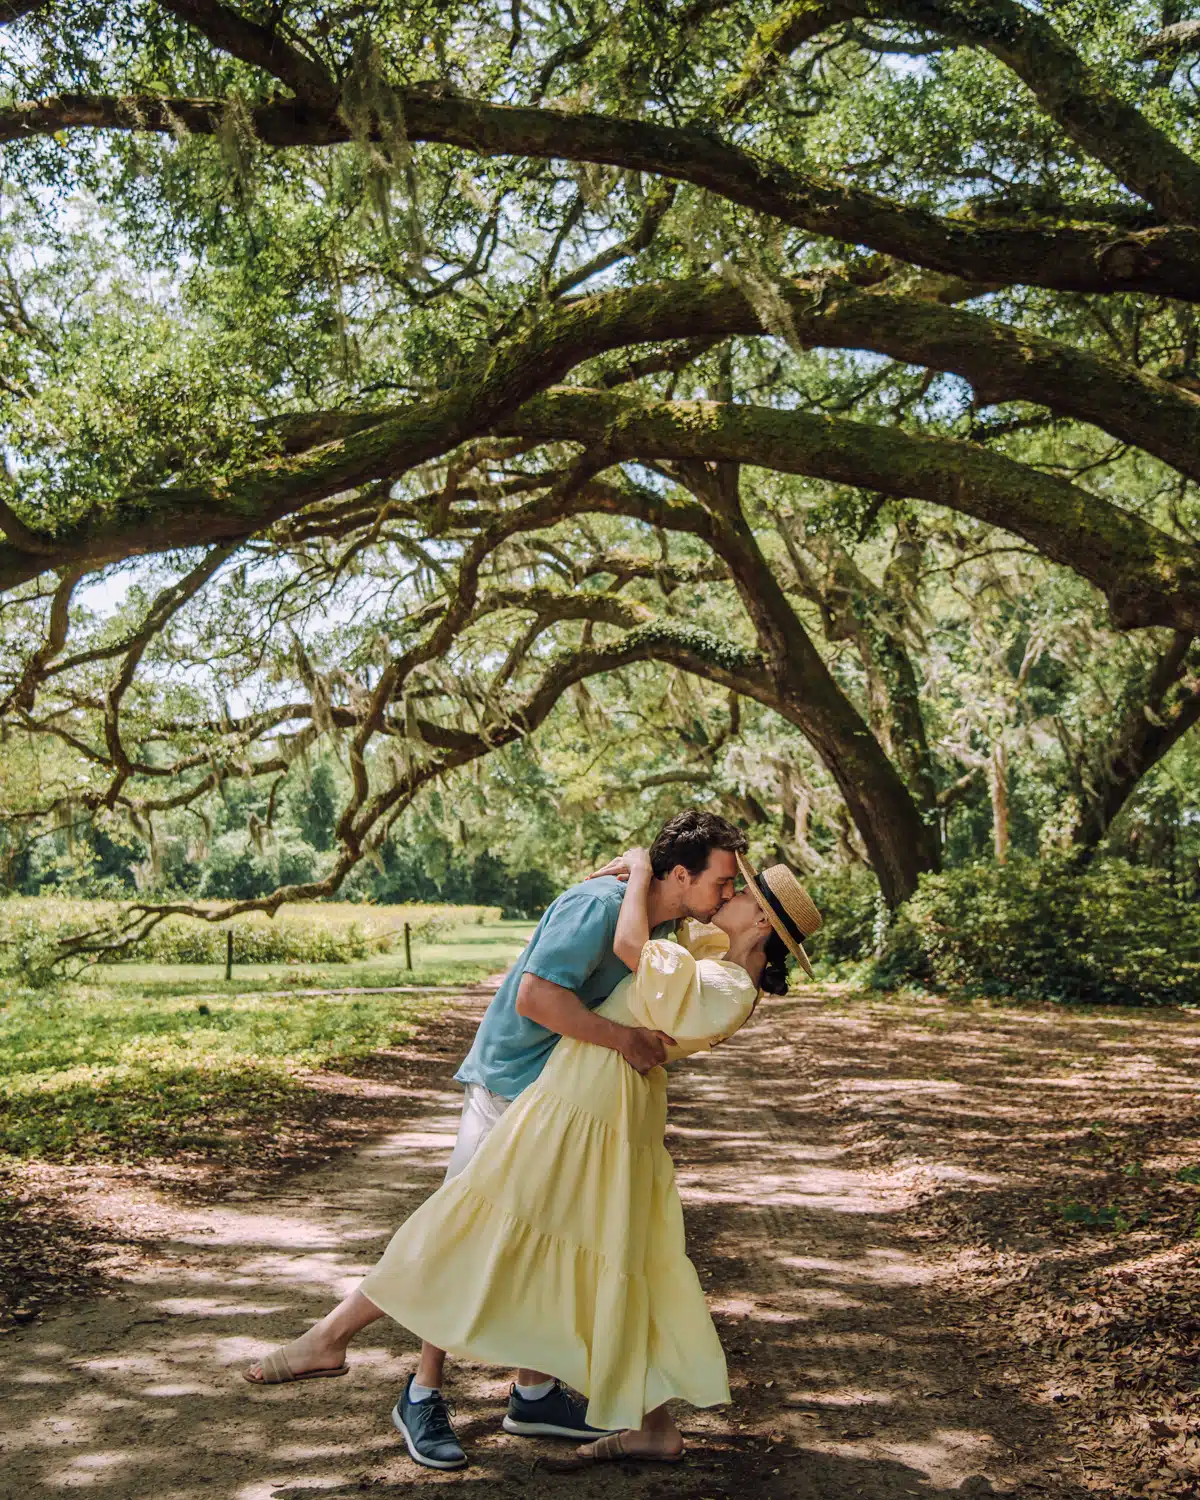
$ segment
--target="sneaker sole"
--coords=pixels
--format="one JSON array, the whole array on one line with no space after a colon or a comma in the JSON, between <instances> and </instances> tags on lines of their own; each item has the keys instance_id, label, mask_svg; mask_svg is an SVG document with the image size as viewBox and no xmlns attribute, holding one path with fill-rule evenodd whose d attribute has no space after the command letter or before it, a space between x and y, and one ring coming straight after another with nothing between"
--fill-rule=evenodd
<instances>
[{"instance_id":1,"label":"sneaker sole","mask_svg":"<svg viewBox=\"0 0 1200 1500\"><path fill-rule=\"evenodd\" d=\"M610 1429L573 1428L548 1423L519 1421L507 1414L502 1421L503 1430L512 1435L539 1437L545 1436L588 1441L609 1435Z\"/></svg>"},{"instance_id":2,"label":"sneaker sole","mask_svg":"<svg viewBox=\"0 0 1200 1500\"><path fill-rule=\"evenodd\" d=\"M448 1461L429 1458L419 1453L401 1417L398 1404L391 1413L393 1424L403 1437L411 1458L420 1465L439 1470L455 1470L468 1466L469 1461L465 1454L461 1460Z\"/></svg>"}]
</instances>

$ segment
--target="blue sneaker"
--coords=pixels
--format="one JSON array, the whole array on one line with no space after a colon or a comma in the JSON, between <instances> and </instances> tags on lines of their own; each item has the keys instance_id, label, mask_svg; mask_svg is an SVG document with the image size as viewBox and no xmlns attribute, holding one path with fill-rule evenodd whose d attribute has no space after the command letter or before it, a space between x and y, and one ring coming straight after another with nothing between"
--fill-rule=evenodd
<instances>
[{"instance_id":1,"label":"blue sneaker","mask_svg":"<svg viewBox=\"0 0 1200 1500\"><path fill-rule=\"evenodd\" d=\"M439 1392L420 1402L410 1400L411 1375L392 1412L393 1423L403 1436L410 1455L417 1463L434 1469L445 1470L459 1469L467 1465L468 1459L458 1441L450 1421L451 1408Z\"/></svg>"},{"instance_id":2,"label":"blue sneaker","mask_svg":"<svg viewBox=\"0 0 1200 1500\"><path fill-rule=\"evenodd\" d=\"M510 1434L535 1437L548 1436L585 1440L605 1436L611 1430L592 1427L585 1421L586 1401L570 1393L559 1381L555 1380L553 1387L546 1395L535 1400L524 1399L518 1392L515 1384L511 1387L507 1412L502 1423L503 1429Z\"/></svg>"}]
</instances>

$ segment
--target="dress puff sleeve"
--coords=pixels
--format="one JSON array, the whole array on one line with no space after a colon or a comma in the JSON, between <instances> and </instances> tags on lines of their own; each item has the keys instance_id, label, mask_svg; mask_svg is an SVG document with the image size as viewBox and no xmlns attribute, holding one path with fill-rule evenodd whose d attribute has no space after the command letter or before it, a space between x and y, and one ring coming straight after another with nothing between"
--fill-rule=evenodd
<instances>
[{"instance_id":1,"label":"dress puff sleeve","mask_svg":"<svg viewBox=\"0 0 1200 1500\"><path fill-rule=\"evenodd\" d=\"M719 959L724 957L728 949L729 939L724 930L714 924L701 922L695 919L685 918L678 923L676 930L676 940L696 959Z\"/></svg>"},{"instance_id":2,"label":"dress puff sleeve","mask_svg":"<svg viewBox=\"0 0 1200 1500\"><path fill-rule=\"evenodd\" d=\"M714 958L697 958L678 942L658 938L645 943L640 962L624 999L639 1024L668 1033L678 1045L667 1049L667 1061L708 1049L737 1030L752 1013L758 992L745 970L738 965Z\"/></svg>"}]
</instances>

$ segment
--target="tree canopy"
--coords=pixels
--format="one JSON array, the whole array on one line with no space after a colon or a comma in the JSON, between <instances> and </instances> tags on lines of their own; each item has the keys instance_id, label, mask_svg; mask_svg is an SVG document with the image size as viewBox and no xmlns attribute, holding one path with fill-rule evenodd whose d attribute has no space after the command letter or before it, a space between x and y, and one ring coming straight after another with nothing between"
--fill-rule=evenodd
<instances>
[{"instance_id":1,"label":"tree canopy","mask_svg":"<svg viewBox=\"0 0 1200 1500\"><path fill-rule=\"evenodd\" d=\"M892 906L953 851L955 816L982 807L997 857L1006 857L1017 798L1038 842L1094 850L1169 756L1185 801L1200 785L1188 732L1200 717L1200 191L1195 72L1200 33L1187 4L992 0L667 0L428 3L11 0L0 8L4 217L0 224L0 413L7 466L0 490L0 676L7 839L87 825L155 849L186 818L207 836L234 783L261 789L239 806L247 838L267 839L300 769L330 763L320 861L233 901L237 909L332 893L386 846L434 785L483 816L536 764L538 735L557 735L560 812L594 745L603 798L713 795L807 869L835 857L869 863ZM180 902L149 892L131 921L140 930Z\"/></svg>"}]
</instances>

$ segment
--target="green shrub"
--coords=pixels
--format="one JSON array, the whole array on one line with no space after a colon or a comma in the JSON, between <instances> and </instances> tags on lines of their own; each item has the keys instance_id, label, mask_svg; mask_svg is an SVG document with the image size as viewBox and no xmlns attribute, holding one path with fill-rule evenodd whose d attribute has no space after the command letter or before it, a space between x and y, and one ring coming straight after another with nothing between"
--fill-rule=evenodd
<instances>
[{"instance_id":1,"label":"green shrub","mask_svg":"<svg viewBox=\"0 0 1200 1500\"><path fill-rule=\"evenodd\" d=\"M9 963L13 972L19 975L24 986L31 989L44 989L56 983L58 976L54 967L58 952L58 939L35 922L26 919L14 925L9 936L10 949Z\"/></svg>"},{"instance_id":2,"label":"green shrub","mask_svg":"<svg viewBox=\"0 0 1200 1500\"><path fill-rule=\"evenodd\" d=\"M62 943L103 925L115 907L110 902L78 900L61 897L30 898L10 897L0 902L0 974L10 975L25 989L44 989L57 983L63 976L60 960Z\"/></svg>"},{"instance_id":3,"label":"green shrub","mask_svg":"<svg viewBox=\"0 0 1200 1500\"><path fill-rule=\"evenodd\" d=\"M313 848L293 835L274 838L269 845L261 849L256 848L246 832L239 830L223 835L215 841L207 859L197 892L202 899L252 899L265 895L282 885L303 883L313 880L318 874L319 856Z\"/></svg>"},{"instance_id":4,"label":"green shrub","mask_svg":"<svg viewBox=\"0 0 1200 1500\"><path fill-rule=\"evenodd\" d=\"M1176 896L1164 872L1133 866L1118 859L1099 860L1082 869L1063 855L1040 860L1016 859L1005 865L980 863L925 877L892 926L871 978L876 987L891 988L907 983L1072 1002L1159 1004L1200 1003L1200 904Z\"/></svg>"},{"instance_id":5,"label":"green shrub","mask_svg":"<svg viewBox=\"0 0 1200 1500\"><path fill-rule=\"evenodd\" d=\"M883 937L888 914L875 875L863 865L837 867L805 881L805 886L823 916L822 927L804 946L814 962L830 967L867 958L873 954Z\"/></svg>"},{"instance_id":6,"label":"green shrub","mask_svg":"<svg viewBox=\"0 0 1200 1500\"><path fill-rule=\"evenodd\" d=\"M371 951L388 951L388 946L373 948L361 926L354 922L342 925L307 923L284 917L269 919L259 914L250 914L216 926L184 917L169 917L127 956L146 962L165 964L216 964L224 961L226 954L226 931L233 928L235 961L242 964L291 962L308 963L352 962L366 958Z\"/></svg>"}]
</instances>

